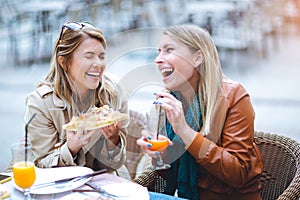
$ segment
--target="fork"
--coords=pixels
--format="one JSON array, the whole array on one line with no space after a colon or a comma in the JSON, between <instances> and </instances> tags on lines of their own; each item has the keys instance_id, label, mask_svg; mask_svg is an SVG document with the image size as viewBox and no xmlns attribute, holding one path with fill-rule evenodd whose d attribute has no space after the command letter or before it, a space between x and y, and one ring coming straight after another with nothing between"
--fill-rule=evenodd
<instances>
[{"instance_id":1,"label":"fork","mask_svg":"<svg viewBox=\"0 0 300 200\"><path fill-rule=\"evenodd\" d=\"M113 197L120 197L120 196L112 194L108 192L99 186L94 183L90 182L88 182L84 184L90 187L100 193L104 195L104 196Z\"/></svg>"},{"instance_id":2,"label":"fork","mask_svg":"<svg viewBox=\"0 0 300 200\"><path fill-rule=\"evenodd\" d=\"M49 182L51 183L45 183L34 186L31 189L33 190L40 189L40 188L52 186L53 187L62 189L60 188L66 188L72 186L72 184L76 183L77 182L83 180L79 177L78 177L76 178L75 178L71 180L66 182L55 183Z\"/></svg>"}]
</instances>

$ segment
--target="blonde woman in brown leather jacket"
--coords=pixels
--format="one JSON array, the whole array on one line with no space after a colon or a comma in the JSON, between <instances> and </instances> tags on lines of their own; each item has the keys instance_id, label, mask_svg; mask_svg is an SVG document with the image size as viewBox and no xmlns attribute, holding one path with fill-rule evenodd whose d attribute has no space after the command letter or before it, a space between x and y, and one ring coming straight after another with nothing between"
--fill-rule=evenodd
<instances>
[{"instance_id":1,"label":"blonde woman in brown leather jacket","mask_svg":"<svg viewBox=\"0 0 300 200\"><path fill-rule=\"evenodd\" d=\"M260 199L259 191L261 187L259 179L263 169L262 161L260 153L254 142L254 122L255 114L248 94L242 85L229 79L223 74L216 47L211 37L207 31L194 25L180 25L170 27L165 30L158 47L158 55L155 60L162 77L165 87L171 92L157 92L155 104L160 105L165 111L167 118L167 126L168 136L173 144L163 153L164 161L172 165L165 175L167 182L165 193L173 195L176 189L179 197L190 199L231 199L256 200ZM154 157L157 152L151 152L144 136L136 142L142 146L145 152Z\"/></svg>"},{"instance_id":2,"label":"blonde woman in brown leather jacket","mask_svg":"<svg viewBox=\"0 0 300 200\"><path fill-rule=\"evenodd\" d=\"M51 70L43 81L39 83L35 91L29 94L26 100L27 108L25 119L27 121L35 113L37 114L28 129L29 140L36 158L35 161L36 166L41 168L64 166L86 166L96 170L104 168L111 172L121 167L125 160L125 147L126 143L125 136L127 132L126 128L128 120L103 128L90 131L85 131L83 126L80 130L74 131L67 131L62 129L63 125L69 122L74 115L77 116L88 111L92 106L100 107L104 105L109 105L112 109L117 110L123 113L128 113L128 103L116 81L112 77L105 73L105 55L106 43L102 31L87 23L70 22L63 25L58 39L54 48L51 65Z\"/></svg>"}]
</instances>

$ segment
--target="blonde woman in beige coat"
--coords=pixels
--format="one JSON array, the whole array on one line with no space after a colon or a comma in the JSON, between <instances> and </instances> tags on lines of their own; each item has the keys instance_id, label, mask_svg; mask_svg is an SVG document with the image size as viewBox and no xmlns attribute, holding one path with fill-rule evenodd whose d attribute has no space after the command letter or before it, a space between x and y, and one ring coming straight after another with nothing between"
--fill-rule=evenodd
<instances>
[{"instance_id":1,"label":"blonde woman in beige coat","mask_svg":"<svg viewBox=\"0 0 300 200\"><path fill-rule=\"evenodd\" d=\"M69 22L63 25L61 31L60 36L55 45L51 65L51 70L44 80L38 84L37 88L33 92L29 94L26 100L27 107L25 119L27 121L35 113L37 114L28 129L28 135L35 157L35 165L42 168L64 166L86 166L96 170L104 168L111 172L121 167L125 160L125 150L126 142L125 137L127 133L126 128L128 122L127 120L99 129L91 131L86 131L83 127L76 131L66 131L62 128L64 124L68 123L73 116L77 116L88 111L92 106L100 107L104 105L109 105L112 109L117 110L123 113L128 113L127 98L122 94L119 86L110 76L105 74L105 53L106 43L102 31L87 23Z\"/></svg>"}]
</instances>

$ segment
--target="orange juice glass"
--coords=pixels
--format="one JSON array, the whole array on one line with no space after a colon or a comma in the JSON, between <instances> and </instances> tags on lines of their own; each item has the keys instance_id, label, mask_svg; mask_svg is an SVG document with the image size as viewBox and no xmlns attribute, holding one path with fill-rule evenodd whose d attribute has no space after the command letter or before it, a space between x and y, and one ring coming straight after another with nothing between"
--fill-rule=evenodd
<instances>
[{"instance_id":1,"label":"orange juice glass","mask_svg":"<svg viewBox=\"0 0 300 200\"><path fill-rule=\"evenodd\" d=\"M33 161L34 161L34 157L31 148L31 144L22 142L21 143L13 144L11 149L12 151L12 158L13 164L12 168L13 172L13 179L16 186L23 189L24 193L24 199L29 200L27 199L31 199L30 192L30 188L34 183L36 178L35 167Z\"/></svg>"},{"instance_id":2,"label":"orange juice glass","mask_svg":"<svg viewBox=\"0 0 300 200\"><path fill-rule=\"evenodd\" d=\"M26 189L24 188L29 188L33 185L36 178L35 170L34 165L32 162L28 162L28 160L25 164L25 161L21 161L13 164L13 176L15 184L20 187Z\"/></svg>"},{"instance_id":3,"label":"orange juice glass","mask_svg":"<svg viewBox=\"0 0 300 200\"><path fill-rule=\"evenodd\" d=\"M167 148L169 144L169 140L167 136L166 125L166 116L164 111L159 105L158 109L157 107L146 113L146 131L150 134L148 135L152 137L149 140L147 136L145 140L153 145L149 148L149 150L162 152L163 151ZM155 170L162 170L170 168L170 165L163 162L163 160L161 154L157 154L156 157L153 168ZM157 138L158 135L158 140Z\"/></svg>"},{"instance_id":4,"label":"orange juice glass","mask_svg":"<svg viewBox=\"0 0 300 200\"><path fill-rule=\"evenodd\" d=\"M165 137L161 135L159 135L158 141L156 138L148 139L147 138L147 142L151 143L152 145L149 149L153 151L163 151L168 147L169 143L168 138Z\"/></svg>"}]
</instances>

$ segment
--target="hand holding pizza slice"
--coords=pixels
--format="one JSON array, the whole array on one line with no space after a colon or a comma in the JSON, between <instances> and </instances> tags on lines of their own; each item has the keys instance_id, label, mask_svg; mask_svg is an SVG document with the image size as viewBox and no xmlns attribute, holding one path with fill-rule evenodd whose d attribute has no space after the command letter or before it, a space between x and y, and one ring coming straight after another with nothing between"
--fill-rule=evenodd
<instances>
[{"instance_id":1,"label":"hand holding pizza slice","mask_svg":"<svg viewBox=\"0 0 300 200\"><path fill-rule=\"evenodd\" d=\"M95 107L90 110L90 111L79 116L73 116L70 122L64 125L63 124L63 129L67 130L74 131L78 130L78 128L83 127L85 127L85 130L91 130L100 128L111 125L117 122L119 122L125 120L129 118L129 115L124 113L120 113L119 111L111 111L108 105L105 105L101 107Z\"/></svg>"}]
</instances>

